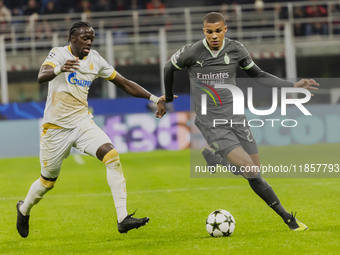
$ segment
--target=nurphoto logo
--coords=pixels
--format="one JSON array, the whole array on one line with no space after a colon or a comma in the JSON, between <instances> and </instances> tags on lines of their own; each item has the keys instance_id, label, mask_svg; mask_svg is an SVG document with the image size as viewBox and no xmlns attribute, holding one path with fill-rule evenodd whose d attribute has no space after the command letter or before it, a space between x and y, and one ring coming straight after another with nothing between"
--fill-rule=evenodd
<instances>
[{"instance_id":1,"label":"nurphoto logo","mask_svg":"<svg viewBox=\"0 0 340 255\"><path fill-rule=\"evenodd\" d=\"M281 115L286 117L287 113L287 105L294 105L305 115L312 115L305 107L303 104L308 102L311 98L311 94L309 90L302 88L295 88L285 87L281 89ZM223 104L221 98L215 89L221 89L227 89L231 92L233 99L233 115L245 115L245 106L244 108L245 99L244 95L241 89L234 85L219 84L215 84L214 88L213 87L203 83L203 85L211 90L217 97L220 102L221 107ZM247 93L248 91L247 104L249 111L255 115L264 116L270 115L275 112L278 106L278 88L272 88L272 104L270 108L263 110L255 109L253 102L253 88L249 87L248 86ZM201 115L207 115L207 95L208 94L213 100L217 107L217 102L211 92L206 89L201 88L201 90L205 91L207 94L201 94ZM266 121L271 123L274 127L274 122L280 119L270 119L262 120L258 119L248 120L248 125L252 127L259 127L263 126ZM230 120L224 119L214 119L213 126L229 124L232 125L245 125L246 121L234 123ZM294 127L298 125L297 121L292 119L288 119L281 121L281 125L285 127ZM289 98L287 93L299 93L305 96L301 98ZM255 125L251 125L252 122L257 122L261 124ZM294 123L289 125L288 126L287 122Z\"/></svg>"}]
</instances>

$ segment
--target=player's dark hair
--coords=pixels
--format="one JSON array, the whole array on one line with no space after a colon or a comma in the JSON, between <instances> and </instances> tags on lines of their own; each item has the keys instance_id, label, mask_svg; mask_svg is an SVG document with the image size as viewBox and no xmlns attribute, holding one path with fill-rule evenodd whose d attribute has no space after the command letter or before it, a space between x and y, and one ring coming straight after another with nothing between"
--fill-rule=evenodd
<instances>
[{"instance_id":1,"label":"player's dark hair","mask_svg":"<svg viewBox=\"0 0 340 255\"><path fill-rule=\"evenodd\" d=\"M70 30L69 33L69 35L68 42L72 41L71 40L71 36L77 32L78 32L79 28L84 27L92 27L90 23L86 22L78 22L74 24L73 25Z\"/></svg>"},{"instance_id":2,"label":"player's dark hair","mask_svg":"<svg viewBox=\"0 0 340 255\"><path fill-rule=\"evenodd\" d=\"M224 25L225 23L225 19L223 15L217 12L211 12L207 14L206 14L203 19L203 25L206 21L206 23L214 23L222 21Z\"/></svg>"}]
</instances>

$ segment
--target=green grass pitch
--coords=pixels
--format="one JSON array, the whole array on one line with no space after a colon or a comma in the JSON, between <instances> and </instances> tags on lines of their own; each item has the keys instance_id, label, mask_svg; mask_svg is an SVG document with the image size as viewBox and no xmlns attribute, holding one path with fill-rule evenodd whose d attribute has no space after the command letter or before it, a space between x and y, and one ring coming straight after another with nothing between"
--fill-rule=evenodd
<instances>
[{"instance_id":1,"label":"green grass pitch","mask_svg":"<svg viewBox=\"0 0 340 255\"><path fill-rule=\"evenodd\" d=\"M189 166L190 150L182 151L157 151L146 153L130 153L121 155L121 160L127 181L128 201L128 209L130 213L137 209L136 217L150 216L150 223L141 228L122 235L117 230L116 216L112 197L106 181L105 165L93 158L82 155L85 165L78 165L72 157L64 161L62 171L54 189L31 211L30 234L25 240L16 232L16 201L24 198L32 182L40 176L38 157L31 158L0 159L0 254L234 254L339 254L339 240L340 228L339 209L340 179L304 178L267 178L288 211L298 211L297 218L309 226L310 231L298 232L290 231L282 221L250 188L246 180L236 178L206 179L202 178L190 179ZM260 147L261 162L285 162L299 163L303 158L305 163L316 161L338 164L339 144L321 144L310 146L270 147ZM205 218L215 209L225 209L232 213L236 221L236 230L229 238L211 238L205 230Z\"/></svg>"}]
</instances>

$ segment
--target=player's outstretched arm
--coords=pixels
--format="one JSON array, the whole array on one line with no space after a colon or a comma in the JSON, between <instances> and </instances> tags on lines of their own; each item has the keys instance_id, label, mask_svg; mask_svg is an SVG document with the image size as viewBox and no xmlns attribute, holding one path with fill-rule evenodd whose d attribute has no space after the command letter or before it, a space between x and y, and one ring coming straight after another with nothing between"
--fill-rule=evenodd
<instances>
[{"instance_id":1,"label":"player's outstretched arm","mask_svg":"<svg viewBox=\"0 0 340 255\"><path fill-rule=\"evenodd\" d=\"M248 57L247 57L240 61L240 65L243 70L252 78L253 78L259 83L266 86L271 87L291 87L293 86L297 88L302 88L310 90L318 90L317 86L319 86L319 85L315 80L311 79L302 79L295 83L295 84L289 81L279 78L260 69L253 61L249 55ZM247 66L252 66L248 69Z\"/></svg>"},{"instance_id":2,"label":"player's outstretched arm","mask_svg":"<svg viewBox=\"0 0 340 255\"><path fill-rule=\"evenodd\" d=\"M162 118L165 113L166 115L166 111L163 100L160 100L162 99L156 97L149 92L145 89L136 83L132 81L127 79L118 73L117 73L116 77L110 81L125 92L132 96L140 98L144 98L153 101L157 104L157 110L155 116L155 117L160 118Z\"/></svg>"},{"instance_id":3,"label":"player's outstretched arm","mask_svg":"<svg viewBox=\"0 0 340 255\"><path fill-rule=\"evenodd\" d=\"M174 76L174 72L178 70L173 66L173 65L170 60L169 60L164 67L164 77L165 91L165 95L163 100L168 103L168 102L172 102L177 96L174 96L173 91Z\"/></svg>"},{"instance_id":4,"label":"player's outstretched arm","mask_svg":"<svg viewBox=\"0 0 340 255\"><path fill-rule=\"evenodd\" d=\"M78 57L77 59L71 60L67 60L64 65L61 65L54 67L48 64L46 65L42 65L39 72L38 77L38 81L40 84L43 83L48 82L52 80L61 73L64 72L73 72L76 70L78 70L80 65L79 62Z\"/></svg>"},{"instance_id":5,"label":"player's outstretched arm","mask_svg":"<svg viewBox=\"0 0 340 255\"><path fill-rule=\"evenodd\" d=\"M302 79L300 80L294 84L294 87L298 88L302 88L310 90L319 90L317 89L319 88L314 86L319 86L319 85L315 80L311 79Z\"/></svg>"}]
</instances>

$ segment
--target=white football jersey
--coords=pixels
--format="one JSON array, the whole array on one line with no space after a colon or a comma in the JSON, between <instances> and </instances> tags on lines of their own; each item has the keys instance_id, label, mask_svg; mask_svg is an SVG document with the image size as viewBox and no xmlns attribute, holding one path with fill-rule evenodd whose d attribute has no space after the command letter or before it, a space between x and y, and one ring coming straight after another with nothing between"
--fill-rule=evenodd
<instances>
[{"instance_id":1,"label":"white football jersey","mask_svg":"<svg viewBox=\"0 0 340 255\"><path fill-rule=\"evenodd\" d=\"M114 68L101 57L97 51L91 49L89 54L81 60L79 58L80 65L79 69L73 73L69 72L63 72L49 82L48 93L44 114L43 123L50 123L65 128L75 128L80 122L88 113L88 101L87 103L88 92L92 81L99 77L111 80L115 78L117 74ZM54 67L65 64L66 60L76 59L76 57L72 54L70 46L65 46L63 47L57 47L52 49L43 64Z\"/></svg>"}]
</instances>

